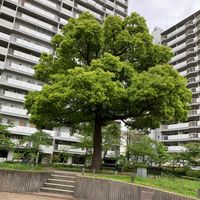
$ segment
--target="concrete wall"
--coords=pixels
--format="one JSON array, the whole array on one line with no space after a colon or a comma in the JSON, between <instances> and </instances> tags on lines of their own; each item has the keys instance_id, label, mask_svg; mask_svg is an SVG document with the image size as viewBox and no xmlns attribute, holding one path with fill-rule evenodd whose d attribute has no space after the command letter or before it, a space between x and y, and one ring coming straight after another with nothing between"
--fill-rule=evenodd
<instances>
[{"instance_id":1,"label":"concrete wall","mask_svg":"<svg viewBox=\"0 0 200 200\"><path fill-rule=\"evenodd\" d=\"M153 200L195 200L195 198L192 198L186 197L172 193L165 192L163 191L137 185L125 183L109 180L78 176L76 180L75 194L75 198L76 197L82 200L142 200L141 195L142 191L154 191Z\"/></svg>"},{"instance_id":2,"label":"concrete wall","mask_svg":"<svg viewBox=\"0 0 200 200\"><path fill-rule=\"evenodd\" d=\"M50 177L50 173L48 172L38 172L24 171L6 170L0 170L0 191L20 192L36 192L40 190L40 188L46 180Z\"/></svg>"}]
</instances>

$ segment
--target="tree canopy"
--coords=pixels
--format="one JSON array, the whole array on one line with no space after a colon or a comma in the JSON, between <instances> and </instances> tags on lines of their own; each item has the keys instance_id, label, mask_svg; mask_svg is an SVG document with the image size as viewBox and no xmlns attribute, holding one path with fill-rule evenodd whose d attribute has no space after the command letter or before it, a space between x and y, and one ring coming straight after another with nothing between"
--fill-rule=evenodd
<instances>
[{"instance_id":1,"label":"tree canopy","mask_svg":"<svg viewBox=\"0 0 200 200\"><path fill-rule=\"evenodd\" d=\"M172 51L167 47L153 44L144 18L134 12L123 20L118 16L108 16L103 23L98 22L90 13L83 13L76 19L69 19L68 24L63 27L61 33L56 35L51 42L56 53L52 55L44 54L41 56L39 64L35 67L36 71L35 77L39 80L45 82L42 91L30 92L26 98L25 105L31 115L30 121L41 128L46 126L51 127L66 126L70 126L74 124L93 122L94 126L93 145L94 150L91 168L98 170L101 164L102 138L101 129L105 123L115 120L121 120L131 127L140 129L147 128L155 128L159 127L161 123L169 121L182 121L186 119L188 106L191 99L191 93L186 87L186 80L171 66L166 63L172 58Z\"/></svg>"}]
</instances>

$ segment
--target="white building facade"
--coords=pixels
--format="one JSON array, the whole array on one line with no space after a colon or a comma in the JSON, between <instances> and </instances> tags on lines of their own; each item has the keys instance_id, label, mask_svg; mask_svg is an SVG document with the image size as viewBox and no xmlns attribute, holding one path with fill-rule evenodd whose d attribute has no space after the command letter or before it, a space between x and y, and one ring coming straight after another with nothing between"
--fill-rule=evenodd
<instances>
[{"instance_id":1,"label":"white building facade","mask_svg":"<svg viewBox=\"0 0 200 200\"><path fill-rule=\"evenodd\" d=\"M188 142L196 141L200 141L200 58L199 54L200 48L200 10L170 28L162 32L160 36L153 32L154 40L157 41L161 40L161 43L168 46L172 48L174 55L170 62L178 72L188 80L187 87L192 90L193 97L191 105L191 109L188 113L188 119L185 123L171 124L161 126L161 128L154 131L154 138L164 143L168 147L168 151L172 153L185 151L184 145Z\"/></svg>"}]
</instances>

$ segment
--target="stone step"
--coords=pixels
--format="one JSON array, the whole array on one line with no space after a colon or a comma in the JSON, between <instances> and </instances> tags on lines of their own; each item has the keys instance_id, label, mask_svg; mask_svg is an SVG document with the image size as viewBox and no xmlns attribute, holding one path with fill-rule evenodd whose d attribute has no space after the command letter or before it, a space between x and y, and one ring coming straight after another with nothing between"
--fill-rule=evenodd
<instances>
[{"instance_id":1,"label":"stone step","mask_svg":"<svg viewBox=\"0 0 200 200\"><path fill-rule=\"evenodd\" d=\"M41 186L40 191L50 193L55 193L62 194L73 195L74 193L75 192L71 190L67 190L52 188L42 187Z\"/></svg>"},{"instance_id":2,"label":"stone step","mask_svg":"<svg viewBox=\"0 0 200 200\"><path fill-rule=\"evenodd\" d=\"M51 175L51 179L55 179L64 180L68 180L75 181L75 178L77 177L63 175L53 175L55 174Z\"/></svg>"},{"instance_id":3,"label":"stone step","mask_svg":"<svg viewBox=\"0 0 200 200\"><path fill-rule=\"evenodd\" d=\"M76 175L78 174L69 172L61 171L53 171L54 176L55 175L59 175L68 176L76 177Z\"/></svg>"},{"instance_id":4,"label":"stone step","mask_svg":"<svg viewBox=\"0 0 200 200\"><path fill-rule=\"evenodd\" d=\"M42 187L52 188L64 190L69 190L74 191L75 186L71 185L66 185L51 183L44 183L44 186Z\"/></svg>"},{"instance_id":5,"label":"stone step","mask_svg":"<svg viewBox=\"0 0 200 200\"><path fill-rule=\"evenodd\" d=\"M54 179L48 179L47 182L48 183L60 184L65 185L71 185L75 186L75 181L70 180L66 180Z\"/></svg>"}]
</instances>

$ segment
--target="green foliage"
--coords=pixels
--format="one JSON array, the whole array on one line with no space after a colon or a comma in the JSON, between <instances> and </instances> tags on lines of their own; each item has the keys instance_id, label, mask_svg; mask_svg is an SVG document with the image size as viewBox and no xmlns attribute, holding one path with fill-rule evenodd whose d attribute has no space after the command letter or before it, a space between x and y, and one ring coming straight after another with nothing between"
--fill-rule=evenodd
<instances>
[{"instance_id":1,"label":"green foliage","mask_svg":"<svg viewBox=\"0 0 200 200\"><path fill-rule=\"evenodd\" d=\"M5 150L9 151L14 149L15 144L11 141L10 136L11 133L8 130L8 128L9 126L1 124L0 125L0 150Z\"/></svg>"},{"instance_id":2,"label":"green foliage","mask_svg":"<svg viewBox=\"0 0 200 200\"><path fill-rule=\"evenodd\" d=\"M120 138L120 133L121 133L120 129L120 125L116 122L111 122L104 126L103 127L102 132L103 140L102 142L103 158L107 157L106 156L108 151L111 150L115 151L117 156L118 150L119 152ZM93 136L94 128L92 124L90 123L82 123L72 128L72 133L78 133L80 136L80 142L76 144L76 147L83 148L87 149L86 150L86 155L85 153L86 158L90 159L92 151L93 143Z\"/></svg>"},{"instance_id":3,"label":"green foliage","mask_svg":"<svg viewBox=\"0 0 200 200\"><path fill-rule=\"evenodd\" d=\"M200 171L198 170L191 170L187 171L186 175L190 177L199 178L200 180Z\"/></svg>"},{"instance_id":4,"label":"green foliage","mask_svg":"<svg viewBox=\"0 0 200 200\"><path fill-rule=\"evenodd\" d=\"M101 129L105 124L115 120L122 120L128 125L134 128L142 129L146 128L157 128L162 123L169 121L184 121L187 117L187 113L188 105L191 100L191 94L190 90L186 88L186 82L185 78L181 77L178 72L166 63L170 60L172 53L170 49L164 46L154 45L152 42L152 38L149 33L144 18L135 13L133 13L128 17L123 20L116 16L109 16L102 25L90 13L84 13L77 19L70 19L68 24L63 27L61 34L57 34L52 41L53 46L55 50L55 55L43 54L38 65L36 67L36 78L46 83L41 91L34 92L30 92L26 98L25 105L31 115L30 121L35 124L40 128L47 126L49 127L66 126L88 122L94 124L94 145L93 168L99 169L101 160L101 148L102 138Z\"/></svg>"},{"instance_id":5,"label":"green foliage","mask_svg":"<svg viewBox=\"0 0 200 200\"><path fill-rule=\"evenodd\" d=\"M5 163L0 163L0 169L16 170L21 170L30 171L28 170L33 171L45 171L45 169L41 166L32 166L28 164L17 163L7 162L3 162Z\"/></svg>"},{"instance_id":6,"label":"green foliage","mask_svg":"<svg viewBox=\"0 0 200 200\"><path fill-rule=\"evenodd\" d=\"M180 177L185 176L187 175L187 171L190 170L186 167L181 167L183 168L164 168L163 171L165 174L172 176Z\"/></svg>"},{"instance_id":7,"label":"green foliage","mask_svg":"<svg viewBox=\"0 0 200 200\"><path fill-rule=\"evenodd\" d=\"M188 163L189 166L193 165L196 166L200 166L200 143L198 142L189 142L191 143L187 143L185 146L186 148L186 152L183 152L182 155L183 159L185 159Z\"/></svg>"},{"instance_id":8,"label":"green foliage","mask_svg":"<svg viewBox=\"0 0 200 200\"><path fill-rule=\"evenodd\" d=\"M166 149L166 147L160 142L155 142L155 148L154 146L155 152L155 156L153 160L154 162L158 164L158 166L162 166L164 164L168 161L170 160L170 156Z\"/></svg>"},{"instance_id":9,"label":"green foliage","mask_svg":"<svg viewBox=\"0 0 200 200\"><path fill-rule=\"evenodd\" d=\"M50 146L52 143L52 137L47 133L42 131L38 131L29 136L23 138L23 142L29 142L31 143L31 147L27 147L26 146L24 155L26 154L29 158L31 161L31 163L33 163L37 164L38 162L39 154L41 150L41 148L40 150L41 145Z\"/></svg>"}]
</instances>

